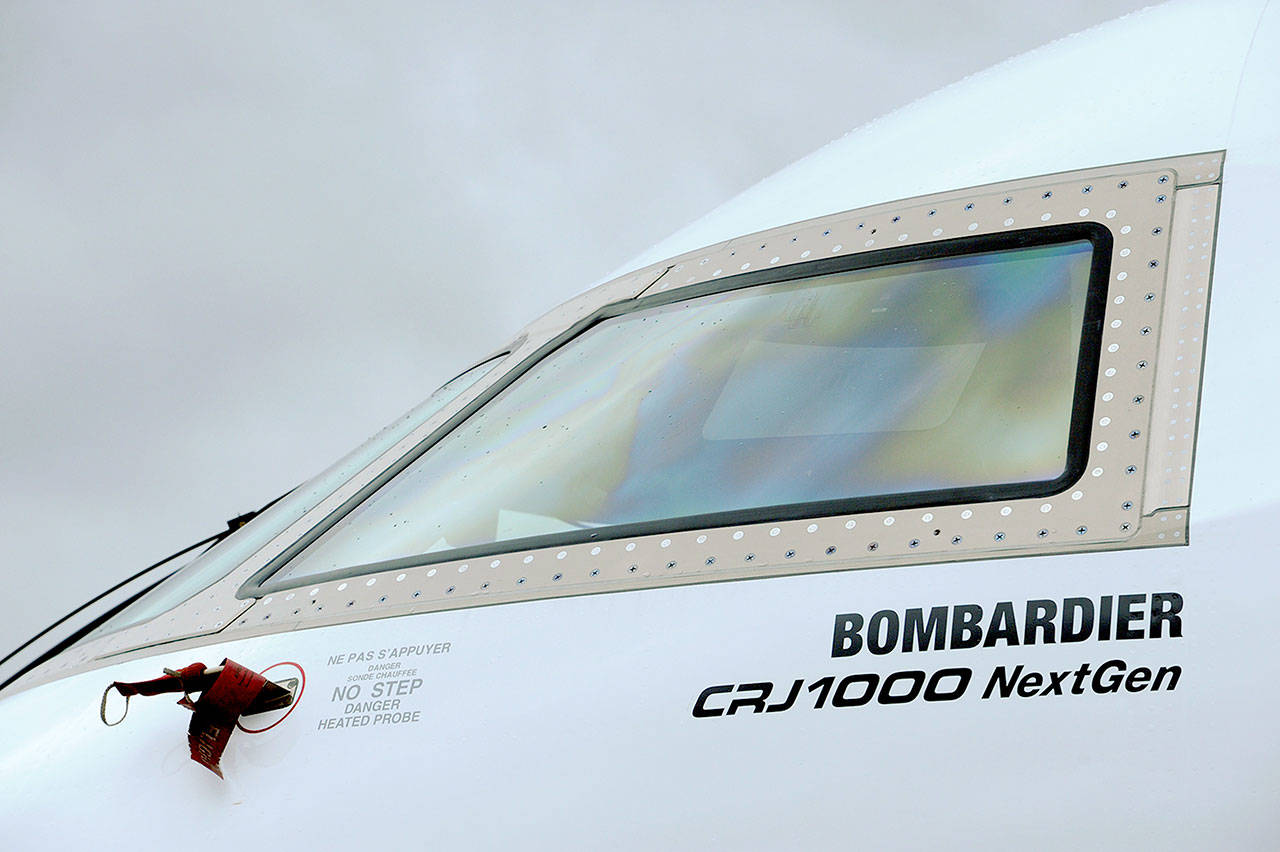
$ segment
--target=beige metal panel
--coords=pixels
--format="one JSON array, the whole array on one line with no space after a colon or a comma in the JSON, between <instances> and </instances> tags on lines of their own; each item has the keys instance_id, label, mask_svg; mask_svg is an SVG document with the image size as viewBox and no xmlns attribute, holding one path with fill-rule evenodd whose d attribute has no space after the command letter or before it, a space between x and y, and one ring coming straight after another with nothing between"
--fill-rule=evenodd
<instances>
[{"instance_id":1,"label":"beige metal panel","mask_svg":"<svg viewBox=\"0 0 1280 852\"><path fill-rule=\"evenodd\" d=\"M1179 188L1220 181L1226 152L1218 151L1172 158L1161 161L1167 168L1175 172L1177 176L1177 184Z\"/></svg>"},{"instance_id":2,"label":"beige metal panel","mask_svg":"<svg viewBox=\"0 0 1280 852\"><path fill-rule=\"evenodd\" d=\"M41 680L141 649L221 631L227 638L388 616L544 598L834 570L1185 543L1188 513L1184 494L1148 469L1166 457L1168 432L1165 378L1170 377L1168 324L1184 312L1165 298L1169 273L1186 275L1189 226L1199 226L1217 187L1175 192L1175 186L1220 180L1220 153L1078 171L926 197L852 211L751 235L630 274L586 293L531 324L517 341L507 362L226 578L165 616L75 649L32 677ZM887 248L1070 222L1095 222L1111 230L1114 243L1087 469L1078 483L1051 497L739 525L498 554L324 582L267 595L251 606L235 597L236 590L273 558L522 361L606 304L726 278L743 272ZM1196 404L1198 382L1183 382L1176 393Z\"/></svg>"},{"instance_id":3,"label":"beige metal panel","mask_svg":"<svg viewBox=\"0 0 1280 852\"><path fill-rule=\"evenodd\" d=\"M821 224L823 231L831 223L853 216L870 217L888 212L891 218L905 208L927 204L929 209L978 196L1000 195L1085 177L1098 181L1110 179L1117 183L1127 175L1144 167L1170 172L1174 188L1186 185L1220 182L1225 152L1218 151L1041 176L948 192L916 199L897 201L791 224L678 256L667 261L672 272L645 295L709 279L698 274L713 256L722 255L725 246L744 247L750 252L750 242L759 239L766 248L756 248L763 255L757 260L772 263L772 256L778 256L780 265L817 258L813 252L793 261L776 251L802 232L810 233ZM926 241L921 233L902 242L905 246ZM721 269L721 275L734 274L733 268L715 267ZM751 262L748 257L737 262ZM761 269L759 263L749 268ZM883 241L878 247L886 247Z\"/></svg>"},{"instance_id":4,"label":"beige metal panel","mask_svg":"<svg viewBox=\"0 0 1280 852\"><path fill-rule=\"evenodd\" d=\"M1217 185L1205 185L1177 191L1173 221L1168 274L1165 287L1156 366L1156 381L1151 403L1151 429L1152 453L1146 470L1144 505L1158 507L1189 505L1207 317L1207 311L1219 194Z\"/></svg>"}]
</instances>

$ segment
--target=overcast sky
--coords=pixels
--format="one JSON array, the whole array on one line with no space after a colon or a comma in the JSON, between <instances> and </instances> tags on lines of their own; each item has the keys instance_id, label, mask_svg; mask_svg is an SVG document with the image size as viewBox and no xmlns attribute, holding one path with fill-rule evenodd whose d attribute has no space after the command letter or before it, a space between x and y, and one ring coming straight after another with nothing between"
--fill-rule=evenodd
<instances>
[{"instance_id":1,"label":"overcast sky","mask_svg":"<svg viewBox=\"0 0 1280 852\"><path fill-rule=\"evenodd\" d=\"M766 175L884 112L1025 50L1143 6L1138 2L815 2L455 3L41 3L0 7L0 558L5 580L0 654L104 587L300 483L510 337L520 326Z\"/></svg>"}]
</instances>

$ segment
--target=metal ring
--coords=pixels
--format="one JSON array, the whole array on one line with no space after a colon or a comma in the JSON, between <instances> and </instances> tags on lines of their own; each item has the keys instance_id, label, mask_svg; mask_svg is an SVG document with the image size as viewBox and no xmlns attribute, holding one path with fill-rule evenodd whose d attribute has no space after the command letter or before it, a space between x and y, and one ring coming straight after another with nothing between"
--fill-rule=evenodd
<instances>
[{"instance_id":1,"label":"metal ring","mask_svg":"<svg viewBox=\"0 0 1280 852\"><path fill-rule=\"evenodd\" d=\"M274 722L262 728L245 728L238 718L235 726L248 734L256 734L268 731L283 722L293 711L300 701L305 690L306 682L305 672L299 663L288 661L282 661L269 666L260 673L265 677L266 672L280 666L292 666L298 670L300 677L299 689L290 705L284 714Z\"/></svg>"},{"instance_id":2,"label":"metal ring","mask_svg":"<svg viewBox=\"0 0 1280 852\"><path fill-rule=\"evenodd\" d=\"M123 722L128 713L130 696L121 691L121 694L125 700L124 714L115 722L108 722L106 716L106 708L108 696L111 690L117 686L114 682L106 688L103 694L100 709L100 717L103 723L108 727L115 726Z\"/></svg>"}]
</instances>

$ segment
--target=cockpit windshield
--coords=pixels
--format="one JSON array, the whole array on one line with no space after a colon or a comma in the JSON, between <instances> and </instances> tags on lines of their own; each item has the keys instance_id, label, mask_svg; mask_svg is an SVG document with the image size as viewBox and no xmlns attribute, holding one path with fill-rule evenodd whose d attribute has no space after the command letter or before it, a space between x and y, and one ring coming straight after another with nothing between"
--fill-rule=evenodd
<instances>
[{"instance_id":1,"label":"cockpit windshield","mask_svg":"<svg viewBox=\"0 0 1280 852\"><path fill-rule=\"evenodd\" d=\"M274 503L246 526L216 545L97 628L88 638L104 635L153 618L190 597L225 575L321 502L353 475L374 461L495 368L503 359L499 356L476 365L440 387L425 400L324 471Z\"/></svg>"},{"instance_id":2,"label":"cockpit windshield","mask_svg":"<svg viewBox=\"0 0 1280 852\"><path fill-rule=\"evenodd\" d=\"M874 508L1049 493L1072 479L1072 423L1083 382L1093 380L1082 354L1094 245L1082 229L1048 230L1050 236L987 239L929 257L831 272L831 265L800 267L793 277L701 295L637 300L604 317L536 363L303 550L270 581L277 588L360 568L415 564L525 547L730 523Z\"/></svg>"}]
</instances>

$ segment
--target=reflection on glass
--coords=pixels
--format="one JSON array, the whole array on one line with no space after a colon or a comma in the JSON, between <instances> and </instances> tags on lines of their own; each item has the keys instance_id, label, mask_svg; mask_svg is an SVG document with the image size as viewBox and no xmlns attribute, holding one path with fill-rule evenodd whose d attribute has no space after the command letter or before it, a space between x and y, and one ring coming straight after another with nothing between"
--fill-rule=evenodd
<instances>
[{"instance_id":1,"label":"reflection on glass","mask_svg":"<svg viewBox=\"0 0 1280 852\"><path fill-rule=\"evenodd\" d=\"M1053 481L1065 468L1092 246L1082 241L906 263L746 288L633 311L602 321L549 355L328 531L284 569L282 579L477 546L496 550L512 539L717 513L872 496Z\"/></svg>"},{"instance_id":2,"label":"reflection on glass","mask_svg":"<svg viewBox=\"0 0 1280 852\"><path fill-rule=\"evenodd\" d=\"M318 475L294 490L233 535L206 551L128 607L104 623L86 638L91 639L146 621L170 609L223 577L326 498L355 474L370 464L486 375L504 359L500 356L471 368L439 388L424 401Z\"/></svg>"}]
</instances>

